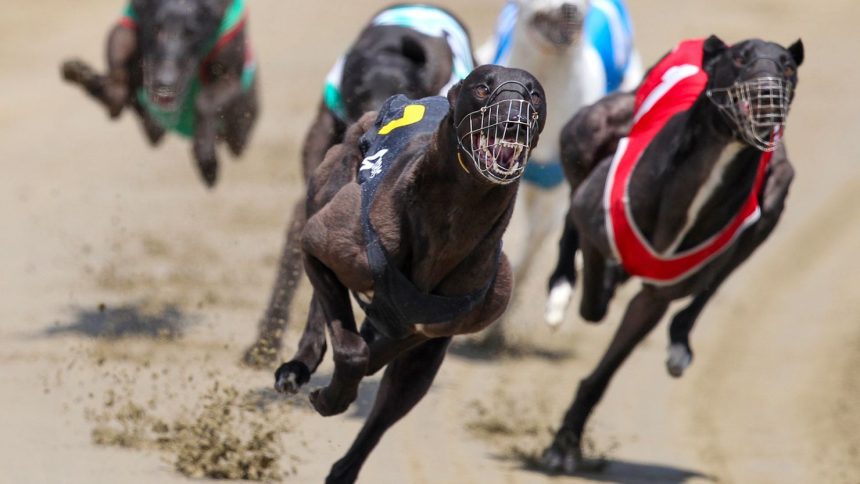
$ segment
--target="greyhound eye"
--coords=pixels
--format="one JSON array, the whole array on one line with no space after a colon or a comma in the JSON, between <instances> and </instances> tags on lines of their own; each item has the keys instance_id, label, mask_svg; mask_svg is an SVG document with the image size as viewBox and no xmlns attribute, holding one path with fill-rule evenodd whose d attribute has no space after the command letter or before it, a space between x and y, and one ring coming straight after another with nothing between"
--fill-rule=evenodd
<instances>
[{"instance_id":1,"label":"greyhound eye","mask_svg":"<svg viewBox=\"0 0 860 484\"><path fill-rule=\"evenodd\" d=\"M746 63L746 56L741 52L737 52L739 53L735 53L733 59L734 63L737 67L741 67L745 65Z\"/></svg>"},{"instance_id":2,"label":"greyhound eye","mask_svg":"<svg viewBox=\"0 0 860 484\"><path fill-rule=\"evenodd\" d=\"M539 94L532 92L530 98L531 104L534 106L539 106L542 102L542 100Z\"/></svg>"},{"instance_id":3,"label":"greyhound eye","mask_svg":"<svg viewBox=\"0 0 860 484\"><path fill-rule=\"evenodd\" d=\"M783 69L783 74L787 77L792 77L796 73L796 69L794 66L790 65L785 65Z\"/></svg>"},{"instance_id":4,"label":"greyhound eye","mask_svg":"<svg viewBox=\"0 0 860 484\"><path fill-rule=\"evenodd\" d=\"M485 99L489 94L489 90L488 86L484 85L479 85L474 88L474 90L475 96L479 99Z\"/></svg>"}]
</instances>

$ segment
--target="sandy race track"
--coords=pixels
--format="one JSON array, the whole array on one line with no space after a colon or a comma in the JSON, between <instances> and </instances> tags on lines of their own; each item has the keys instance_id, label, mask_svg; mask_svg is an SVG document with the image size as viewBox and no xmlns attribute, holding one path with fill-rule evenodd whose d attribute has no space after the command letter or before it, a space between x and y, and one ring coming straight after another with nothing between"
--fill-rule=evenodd
<instances>
[{"instance_id":1,"label":"sandy race track","mask_svg":"<svg viewBox=\"0 0 860 484\"><path fill-rule=\"evenodd\" d=\"M251 371L236 364L264 309L290 205L301 193L297 152L319 97L323 75L381 1L328 2L251 1L251 33L261 64L263 111L245 158L236 164L222 151L223 178L215 191L205 191L192 166L189 145L174 137L152 151L129 114L115 124L78 90L59 82L59 61L74 54L102 66L104 34L121 8L119 0L76 2L10 0L0 21L0 248L0 483L140 483L189 481L174 469L177 459L194 459L197 441L186 427L203 412L218 435L255 433L280 441L278 469L257 463L288 482L319 482L353 439L370 407L378 376L365 381L360 399L344 416L325 419L311 412L305 393L287 400L271 392L271 371ZM860 65L856 61L860 4L852 0L723 0L718 2L663 0L631 3L640 50L649 64L681 38L717 32L728 42L756 35L787 44L802 35L807 54L787 134L788 149L798 173L784 219L772 239L734 276L706 310L694 334L695 361L682 380L673 380L664 372L665 324L653 333L621 370L587 430L594 449L611 459L605 474L582 477L548 477L523 463L548 442L577 385L602 352L635 285L622 290L605 324L589 327L573 316L554 334L539 323L545 274L556 249L547 246L534 277L520 285L522 303L512 315L525 352L491 359L460 346L450 354L429 396L385 437L362 471L360 483L690 482L858 483L860 472L860 257L860 145L852 143L860 124ZM468 23L479 42L488 35L501 1L477 1L447 3ZM295 347L310 296L306 282L296 303L286 351ZM245 407L241 423L225 422L205 412L209 409ZM324 383L332 367L326 361L310 387Z\"/></svg>"}]
</instances>

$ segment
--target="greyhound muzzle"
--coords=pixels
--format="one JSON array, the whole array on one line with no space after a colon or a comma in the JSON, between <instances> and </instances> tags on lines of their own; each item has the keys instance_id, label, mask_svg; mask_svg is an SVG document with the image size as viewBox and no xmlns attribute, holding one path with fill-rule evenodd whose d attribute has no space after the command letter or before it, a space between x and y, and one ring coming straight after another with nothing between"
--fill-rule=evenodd
<instances>
[{"instance_id":1,"label":"greyhound muzzle","mask_svg":"<svg viewBox=\"0 0 860 484\"><path fill-rule=\"evenodd\" d=\"M498 86L488 98L487 105L463 117L457 125L458 134L463 124L468 123L468 130L458 138L459 149L470 157L477 172L492 183L503 185L511 183L519 178L525 169L534 135L538 125L538 113L532 104L524 99L509 99L493 102L496 95L505 84L517 84L528 92L524 85L514 81L509 81Z\"/></svg>"},{"instance_id":2,"label":"greyhound muzzle","mask_svg":"<svg viewBox=\"0 0 860 484\"><path fill-rule=\"evenodd\" d=\"M762 151L770 152L776 149L778 139L775 135L776 131L781 131L785 124L789 108L792 88L791 82L777 77L761 77L737 83L729 87L709 89L707 95L733 127L736 134L751 145Z\"/></svg>"}]
</instances>

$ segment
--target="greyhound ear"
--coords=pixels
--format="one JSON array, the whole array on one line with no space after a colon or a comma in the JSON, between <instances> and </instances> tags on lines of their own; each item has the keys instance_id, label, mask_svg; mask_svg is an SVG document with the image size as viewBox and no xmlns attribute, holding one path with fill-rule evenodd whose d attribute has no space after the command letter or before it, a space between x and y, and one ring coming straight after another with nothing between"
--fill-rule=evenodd
<instances>
[{"instance_id":1,"label":"greyhound ear","mask_svg":"<svg viewBox=\"0 0 860 484\"><path fill-rule=\"evenodd\" d=\"M427 57L424 48L419 41L410 36L404 36L401 41L401 51L404 57L406 58L418 67L423 67L427 61Z\"/></svg>"},{"instance_id":2,"label":"greyhound ear","mask_svg":"<svg viewBox=\"0 0 860 484\"><path fill-rule=\"evenodd\" d=\"M139 13L139 12L143 11L147 7L150 2L147 0L132 0L131 2L131 6L134 11Z\"/></svg>"},{"instance_id":3,"label":"greyhound ear","mask_svg":"<svg viewBox=\"0 0 860 484\"><path fill-rule=\"evenodd\" d=\"M724 52L729 46L716 35L712 35L704 41L703 48L703 65L708 65L709 61L715 58Z\"/></svg>"},{"instance_id":4,"label":"greyhound ear","mask_svg":"<svg viewBox=\"0 0 860 484\"><path fill-rule=\"evenodd\" d=\"M453 111L462 86L462 80L450 88L447 94L447 98L450 106L450 111L454 112Z\"/></svg>"},{"instance_id":5,"label":"greyhound ear","mask_svg":"<svg viewBox=\"0 0 860 484\"><path fill-rule=\"evenodd\" d=\"M222 18L226 12L230 2L223 0L206 0L202 2L204 7L214 14L220 18Z\"/></svg>"},{"instance_id":6,"label":"greyhound ear","mask_svg":"<svg viewBox=\"0 0 860 484\"><path fill-rule=\"evenodd\" d=\"M788 50L794 60L796 65L799 66L801 65L804 59L804 48L802 40L798 39L795 43L788 47L787 51Z\"/></svg>"}]
</instances>

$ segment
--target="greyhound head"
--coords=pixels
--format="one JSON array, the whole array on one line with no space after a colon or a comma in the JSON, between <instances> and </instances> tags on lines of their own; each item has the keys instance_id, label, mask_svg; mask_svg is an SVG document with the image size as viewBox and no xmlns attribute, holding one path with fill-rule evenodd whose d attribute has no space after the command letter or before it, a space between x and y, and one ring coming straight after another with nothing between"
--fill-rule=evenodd
<instances>
[{"instance_id":1,"label":"greyhound head","mask_svg":"<svg viewBox=\"0 0 860 484\"><path fill-rule=\"evenodd\" d=\"M439 87L432 86L435 80L433 60L442 57L451 58L450 49L444 39L436 39L398 27L377 27L358 42L346 57L343 72L342 93L346 101L346 113L349 119L356 120L366 112L377 110L392 95L403 94L410 98L415 99L437 94ZM434 55L442 51L445 55Z\"/></svg>"},{"instance_id":2,"label":"greyhound head","mask_svg":"<svg viewBox=\"0 0 860 484\"><path fill-rule=\"evenodd\" d=\"M776 147L775 132L783 129L798 80L797 69L804 59L804 48L800 39L787 48L774 43L756 39L745 40L730 47L716 36L711 36L704 43L703 65L709 76L707 96L717 106L737 138L763 151L773 151Z\"/></svg>"},{"instance_id":3,"label":"greyhound head","mask_svg":"<svg viewBox=\"0 0 860 484\"><path fill-rule=\"evenodd\" d=\"M164 109L176 108L189 87L191 80L197 75L199 66L211 48L229 0L133 0L133 6L140 16L139 25L143 70L143 84L149 99Z\"/></svg>"},{"instance_id":4,"label":"greyhound head","mask_svg":"<svg viewBox=\"0 0 860 484\"><path fill-rule=\"evenodd\" d=\"M524 22L530 35L540 46L558 50L563 50L576 45L582 36L585 16L589 7L589 0L518 0L519 20Z\"/></svg>"},{"instance_id":5,"label":"greyhound head","mask_svg":"<svg viewBox=\"0 0 860 484\"><path fill-rule=\"evenodd\" d=\"M524 70L491 65L485 65L477 68L448 92L452 120L458 142L458 156L465 155L470 158L477 173L483 180L502 185L511 183L522 175L531 150L536 146L546 118L546 103L543 88L536 78Z\"/></svg>"}]
</instances>

